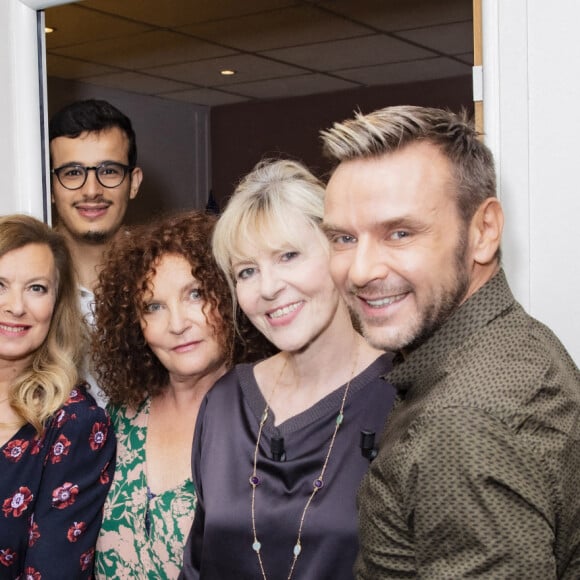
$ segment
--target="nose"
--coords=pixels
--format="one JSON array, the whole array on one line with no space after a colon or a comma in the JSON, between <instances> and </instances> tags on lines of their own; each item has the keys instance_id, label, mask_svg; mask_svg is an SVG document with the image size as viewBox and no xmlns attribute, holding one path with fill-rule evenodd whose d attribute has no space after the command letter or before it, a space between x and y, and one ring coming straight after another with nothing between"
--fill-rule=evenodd
<instances>
[{"instance_id":1,"label":"nose","mask_svg":"<svg viewBox=\"0 0 580 580\"><path fill-rule=\"evenodd\" d=\"M188 329L191 324L191 322L187 314L186 308L181 305L177 305L173 306L168 306L169 314L169 331L176 335L183 334Z\"/></svg>"},{"instance_id":2,"label":"nose","mask_svg":"<svg viewBox=\"0 0 580 580\"><path fill-rule=\"evenodd\" d=\"M101 195L103 191L103 187L97 178L97 170L94 168L87 169L86 179L85 183L82 188L84 195Z\"/></svg>"},{"instance_id":3,"label":"nose","mask_svg":"<svg viewBox=\"0 0 580 580\"><path fill-rule=\"evenodd\" d=\"M9 290L3 293L2 302L2 307L4 311L9 313L16 317L20 317L24 315L25 311L25 307L23 298L21 292L14 290Z\"/></svg>"},{"instance_id":4,"label":"nose","mask_svg":"<svg viewBox=\"0 0 580 580\"><path fill-rule=\"evenodd\" d=\"M271 300L275 298L285 286L285 283L282 277L280 276L275 267L262 267L260 274L260 292L262 297L267 300Z\"/></svg>"},{"instance_id":5,"label":"nose","mask_svg":"<svg viewBox=\"0 0 580 580\"><path fill-rule=\"evenodd\" d=\"M349 283L354 287L361 288L376 280L386 279L390 271L389 260L389 256L387 250L378 243L371 240L363 239L358 242L353 252L352 258L348 272Z\"/></svg>"}]
</instances>

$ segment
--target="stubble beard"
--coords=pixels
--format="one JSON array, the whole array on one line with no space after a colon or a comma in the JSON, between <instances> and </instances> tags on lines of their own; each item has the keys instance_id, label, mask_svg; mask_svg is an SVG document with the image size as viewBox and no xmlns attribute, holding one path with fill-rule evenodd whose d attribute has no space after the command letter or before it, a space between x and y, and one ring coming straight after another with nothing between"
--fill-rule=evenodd
<instances>
[{"instance_id":1,"label":"stubble beard","mask_svg":"<svg viewBox=\"0 0 580 580\"><path fill-rule=\"evenodd\" d=\"M455 270L451 285L443 289L428 303L419 306L417 311L403 328L390 327L388 321L379 321L375 324L368 324L357 309L351 309L365 338L373 347L387 351L413 350L422 344L435 333L458 308L465 298L470 284L469 270L466 261L467 248L466 241L466 231L462 232L455 251Z\"/></svg>"},{"instance_id":2,"label":"stubble beard","mask_svg":"<svg viewBox=\"0 0 580 580\"><path fill-rule=\"evenodd\" d=\"M112 232L102 231L89 231L83 233L79 236L76 237L81 241L87 244L94 245L101 245L107 243L113 236Z\"/></svg>"}]
</instances>

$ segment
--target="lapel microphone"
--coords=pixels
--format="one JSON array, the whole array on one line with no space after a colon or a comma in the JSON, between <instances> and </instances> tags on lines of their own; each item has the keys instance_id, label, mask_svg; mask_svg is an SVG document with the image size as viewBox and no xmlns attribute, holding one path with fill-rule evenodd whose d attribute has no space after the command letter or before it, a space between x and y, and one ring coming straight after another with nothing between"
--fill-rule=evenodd
<instances>
[{"instance_id":1,"label":"lapel microphone","mask_svg":"<svg viewBox=\"0 0 580 580\"><path fill-rule=\"evenodd\" d=\"M271 456L274 461L285 461L285 457L284 438L280 436L278 431L278 436L271 437L270 446Z\"/></svg>"},{"instance_id":2,"label":"lapel microphone","mask_svg":"<svg viewBox=\"0 0 580 580\"><path fill-rule=\"evenodd\" d=\"M375 431L360 430L360 441L359 445L361 450L361 454L371 462L377 455L378 451L375 447Z\"/></svg>"}]
</instances>

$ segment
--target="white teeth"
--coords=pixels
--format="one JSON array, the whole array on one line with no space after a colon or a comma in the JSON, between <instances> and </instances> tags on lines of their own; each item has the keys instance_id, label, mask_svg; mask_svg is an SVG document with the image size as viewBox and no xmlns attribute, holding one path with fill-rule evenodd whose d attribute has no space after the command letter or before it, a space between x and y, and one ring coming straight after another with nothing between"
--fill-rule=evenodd
<instances>
[{"instance_id":1,"label":"white teeth","mask_svg":"<svg viewBox=\"0 0 580 580\"><path fill-rule=\"evenodd\" d=\"M280 308L267 315L271 318L279 318L284 316L296 310L297 310L301 303L295 303L281 308Z\"/></svg>"},{"instance_id":2,"label":"white teeth","mask_svg":"<svg viewBox=\"0 0 580 580\"><path fill-rule=\"evenodd\" d=\"M16 326L18 327L10 326L5 326L7 325L0 324L0 330L7 332L16 333L20 332L26 328L25 326Z\"/></svg>"},{"instance_id":3,"label":"white teeth","mask_svg":"<svg viewBox=\"0 0 580 580\"><path fill-rule=\"evenodd\" d=\"M396 296L388 297L375 300L366 300L368 305L374 308L379 308L390 305L402 299L405 295L398 295Z\"/></svg>"}]
</instances>

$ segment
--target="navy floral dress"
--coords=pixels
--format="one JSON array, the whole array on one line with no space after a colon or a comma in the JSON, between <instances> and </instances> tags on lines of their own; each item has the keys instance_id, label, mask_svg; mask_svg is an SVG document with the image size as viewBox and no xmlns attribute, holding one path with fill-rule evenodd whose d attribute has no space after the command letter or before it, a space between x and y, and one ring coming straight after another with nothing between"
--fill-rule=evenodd
<instances>
[{"instance_id":1,"label":"navy floral dress","mask_svg":"<svg viewBox=\"0 0 580 580\"><path fill-rule=\"evenodd\" d=\"M109 418L81 385L73 390L67 403L52 417L41 439L30 424L26 424L7 442L0 449L0 579L53 580L71 580L91 578L93 569L94 549L102 518L102 507L112 480L115 463L116 442Z\"/></svg>"}]
</instances>

